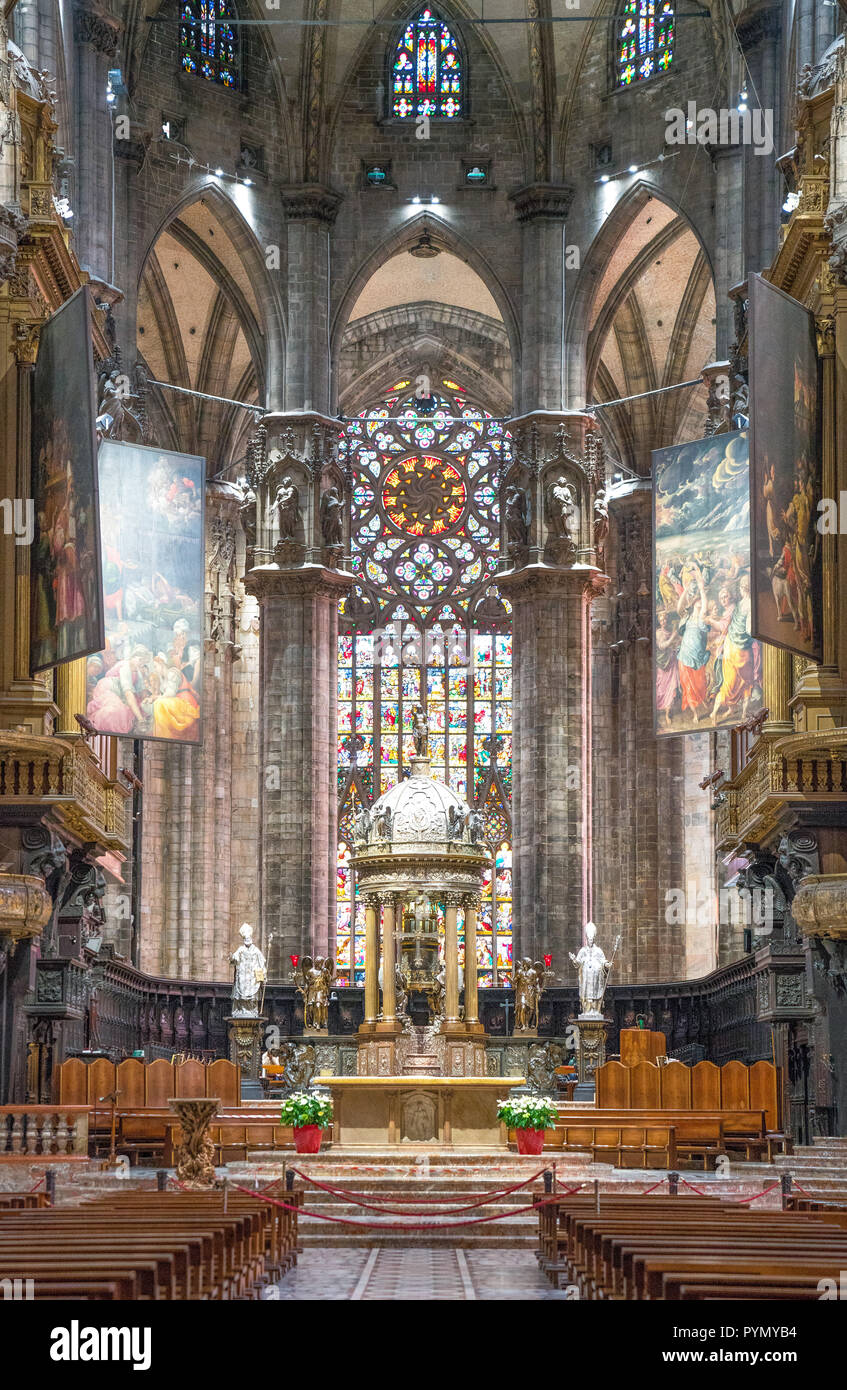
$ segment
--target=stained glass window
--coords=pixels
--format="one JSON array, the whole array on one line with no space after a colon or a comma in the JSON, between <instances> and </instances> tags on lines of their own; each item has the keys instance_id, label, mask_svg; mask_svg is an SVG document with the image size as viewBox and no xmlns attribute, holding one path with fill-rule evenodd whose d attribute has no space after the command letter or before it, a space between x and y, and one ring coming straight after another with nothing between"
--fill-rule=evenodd
<instances>
[{"instance_id":1,"label":"stained glass window","mask_svg":"<svg viewBox=\"0 0 847 1390\"><path fill-rule=\"evenodd\" d=\"M448 27L431 8L426 7L407 24L395 51L391 74L391 112L396 118L404 119L422 116L453 119L462 113L464 77L460 52L455 38Z\"/></svg>"},{"instance_id":2,"label":"stained glass window","mask_svg":"<svg viewBox=\"0 0 847 1390\"><path fill-rule=\"evenodd\" d=\"M657 72L667 71L673 59L675 12L672 0L627 0L622 12L621 22L617 35L616 61L617 85L626 87L649 78Z\"/></svg>"},{"instance_id":3,"label":"stained glass window","mask_svg":"<svg viewBox=\"0 0 847 1390\"><path fill-rule=\"evenodd\" d=\"M183 0L181 8L180 39L181 66L184 71L201 76L208 81L235 90L240 84L240 58L237 31L230 21L235 18L235 11L229 0Z\"/></svg>"},{"instance_id":4,"label":"stained glass window","mask_svg":"<svg viewBox=\"0 0 847 1390\"><path fill-rule=\"evenodd\" d=\"M340 984L364 981L364 913L349 862L355 813L407 775L414 752L412 725L414 707L419 701L428 713L432 773L482 812L495 863L485 878L479 924L477 969L481 987L507 984L512 974L511 828L512 724L511 608L495 586L499 536L498 480L510 456L510 437L498 420L472 402L458 381L446 380L424 400L417 397L406 380L397 383L388 399L349 422L339 448L353 480L352 548L355 589L341 604L338 658L338 759L339 835L336 960Z\"/></svg>"}]
</instances>

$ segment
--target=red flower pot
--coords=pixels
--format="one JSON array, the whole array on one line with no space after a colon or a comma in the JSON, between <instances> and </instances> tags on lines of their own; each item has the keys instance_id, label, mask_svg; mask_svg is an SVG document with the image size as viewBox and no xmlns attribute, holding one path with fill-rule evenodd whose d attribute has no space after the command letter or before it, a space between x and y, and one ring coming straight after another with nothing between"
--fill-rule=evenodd
<instances>
[{"instance_id":1,"label":"red flower pot","mask_svg":"<svg viewBox=\"0 0 847 1390\"><path fill-rule=\"evenodd\" d=\"M515 1132L518 1153L528 1155L538 1155L542 1154L545 1133L544 1129L517 1128Z\"/></svg>"},{"instance_id":2,"label":"red flower pot","mask_svg":"<svg viewBox=\"0 0 847 1390\"><path fill-rule=\"evenodd\" d=\"M296 1152L303 1154L311 1154L320 1152L322 1133L320 1125L293 1126L293 1133Z\"/></svg>"}]
</instances>

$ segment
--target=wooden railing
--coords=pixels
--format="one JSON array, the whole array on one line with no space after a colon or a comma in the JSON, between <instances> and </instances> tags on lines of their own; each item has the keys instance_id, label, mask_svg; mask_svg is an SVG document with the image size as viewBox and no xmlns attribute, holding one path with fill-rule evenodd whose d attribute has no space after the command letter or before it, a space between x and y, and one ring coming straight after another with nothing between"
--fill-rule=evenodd
<instances>
[{"instance_id":1,"label":"wooden railing","mask_svg":"<svg viewBox=\"0 0 847 1390\"><path fill-rule=\"evenodd\" d=\"M43 1158L48 1157L88 1156L89 1106L25 1105L0 1107L0 1158L35 1156Z\"/></svg>"}]
</instances>

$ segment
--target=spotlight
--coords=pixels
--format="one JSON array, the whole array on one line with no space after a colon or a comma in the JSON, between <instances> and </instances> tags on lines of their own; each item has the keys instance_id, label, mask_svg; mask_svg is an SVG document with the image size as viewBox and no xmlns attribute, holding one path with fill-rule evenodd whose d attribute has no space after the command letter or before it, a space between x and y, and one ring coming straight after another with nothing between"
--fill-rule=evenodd
<instances>
[{"instance_id":1,"label":"spotlight","mask_svg":"<svg viewBox=\"0 0 847 1390\"><path fill-rule=\"evenodd\" d=\"M221 167L217 167L214 171L215 177L223 177L224 172Z\"/></svg>"},{"instance_id":2,"label":"spotlight","mask_svg":"<svg viewBox=\"0 0 847 1390\"><path fill-rule=\"evenodd\" d=\"M412 197L411 202L416 205L420 204L421 200L420 196L416 195Z\"/></svg>"},{"instance_id":3,"label":"spotlight","mask_svg":"<svg viewBox=\"0 0 847 1390\"><path fill-rule=\"evenodd\" d=\"M631 174L636 174L639 170L639 166L633 164L629 166L628 172Z\"/></svg>"},{"instance_id":4,"label":"spotlight","mask_svg":"<svg viewBox=\"0 0 847 1390\"><path fill-rule=\"evenodd\" d=\"M600 182L604 184L609 183L609 175L604 174L600 176Z\"/></svg>"},{"instance_id":5,"label":"spotlight","mask_svg":"<svg viewBox=\"0 0 847 1390\"><path fill-rule=\"evenodd\" d=\"M245 187L251 187L253 182L249 177L243 179L243 183Z\"/></svg>"},{"instance_id":6,"label":"spotlight","mask_svg":"<svg viewBox=\"0 0 847 1390\"><path fill-rule=\"evenodd\" d=\"M439 204L440 200L438 196L433 195L430 199L431 204Z\"/></svg>"}]
</instances>

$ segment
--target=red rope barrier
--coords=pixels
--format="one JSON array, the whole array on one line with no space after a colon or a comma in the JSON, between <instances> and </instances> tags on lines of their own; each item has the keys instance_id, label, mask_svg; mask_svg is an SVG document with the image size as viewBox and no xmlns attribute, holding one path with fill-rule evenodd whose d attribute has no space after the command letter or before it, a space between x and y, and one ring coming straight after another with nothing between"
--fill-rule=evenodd
<instances>
[{"instance_id":1,"label":"red rope barrier","mask_svg":"<svg viewBox=\"0 0 847 1390\"><path fill-rule=\"evenodd\" d=\"M767 1194L780 1186L779 1180L770 1185L760 1192L748 1197L737 1199L724 1198L724 1200L732 1204L748 1204ZM697 1188L692 1184L683 1178L679 1178L681 1182L697 1194L704 1197L714 1195L720 1196L720 1193L711 1194Z\"/></svg>"},{"instance_id":2,"label":"red rope barrier","mask_svg":"<svg viewBox=\"0 0 847 1390\"><path fill-rule=\"evenodd\" d=\"M663 1178L641 1193L640 1195L644 1196L648 1195L663 1185L669 1179Z\"/></svg>"},{"instance_id":3,"label":"red rope barrier","mask_svg":"<svg viewBox=\"0 0 847 1390\"><path fill-rule=\"evenodd\" d=\"M38 1188L45 1180L47 1174L43 1174L28 1191L33 1194Z\"/></svg>"},{"instance_id":4,"label":"red rope barrier","mask_svg":"<svg viewBox=\"0 0 847 1390\"><path fill-rule=\"evenodd\" d=\"M383 1231L395 1230L412 1231L442 1230L459 1227L464 1227L506 1219L514 1215L534 1210L549 1204L554 1199L546 1198L539 1202L515 1208L508 1212L458 1221L415 1224L405 1223L376 1223L345 1218L333 1217L323 1213L303 1207L293 1207L276 1199L236 1186L235 1190L244 1192L252 1196L260 1196L263 1200L287 1210L330 1222L334 1224L345 1224L356 1228Z\"/></svg>"},{"instance_id":5,"label":"red rope barrier","mask_svg":"<svg viewBox=\"0 0 847 1390\"><path fill-rule=\"evenodd\" d=\"M464 1205L455 1205L463 1199L458 1197L451 1202L448 1198L431 1198L410 1196L406 1198L390 1197L386 1195L385 1201L403 1200L419 1205L440 1203L444 1209L443 1215L453 1215L489 1204L515 1192L535 1181L547 1170L543 1169L523 1182L481 1197L481 1200ZM370 1194L357 1194L333 1187L293 1168L289 1170L321 1190L340 1197L351 1204L366 1209L385 1212L389 1214L411 1215L424 1214L409 1211L403 1208L394 1208L387 1206L375 1206L359 1198ZM442 1214L435 1211L434 1215Z\"/></svg>"}]
</instances>

